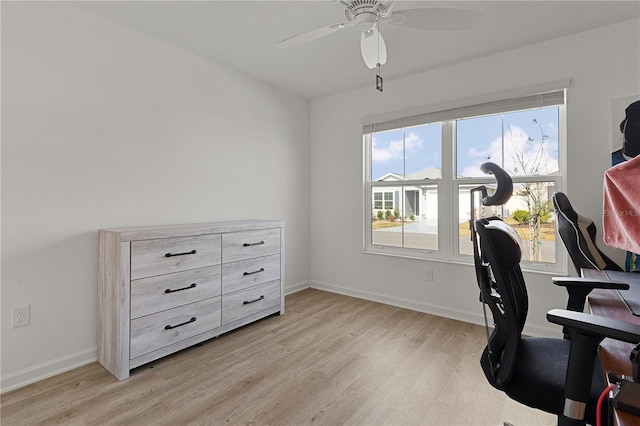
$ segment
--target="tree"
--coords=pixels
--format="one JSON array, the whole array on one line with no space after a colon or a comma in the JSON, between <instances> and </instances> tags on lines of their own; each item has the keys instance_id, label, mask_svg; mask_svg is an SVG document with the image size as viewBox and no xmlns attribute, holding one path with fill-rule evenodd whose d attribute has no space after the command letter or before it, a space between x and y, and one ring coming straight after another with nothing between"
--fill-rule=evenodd
<instances>
[{"instance_id":1,"label":"tree","mask_svg":"<svg viewBox=\"0 0 640 426\"><path fill-rule=\"evenodd\" d=\"M546 221L550 214L551 208L549 197L549 189L553 183L547 182L526 182L519 194L524 198L529 214L529 226L530 260L535 261L541 261L541 223ZM554 170L549 170L550 156L546 148L549 137L534 117L532 122L540 128L540 139L536 140L527 134L527 141L520 147L514 146L512 158L514 165L513 174L533 176L541 176L550 174ZM514 130L510 124L508 128L512 141L514 140Z\"/></svg>"}]
</instances>

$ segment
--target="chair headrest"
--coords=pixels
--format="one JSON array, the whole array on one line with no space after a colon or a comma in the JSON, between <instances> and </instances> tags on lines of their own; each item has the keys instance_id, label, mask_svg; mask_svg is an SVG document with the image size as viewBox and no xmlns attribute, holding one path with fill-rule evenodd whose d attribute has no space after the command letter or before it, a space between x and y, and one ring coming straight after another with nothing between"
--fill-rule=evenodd
<instances>
[{"instance_id":1,"label":"chair headrest","mask_svg":"<svg viewBox=\"0 0 640 426\"><path fill-rule=\"evenodd\" d=\"M592 267L596 269L607 269L607 264L593 239L595 235L595 230L593 221L589 218L579 215L572 207L566 195L561 192L555 192L552 196L553 204L556 212L558 231L572 259L577 271L583 267ZM593 236L588 232L592 228Z\"/></svg>"},{"instance_id":2,"label":"chair headrest","mask_svg":"<svg viewBox=\"0 0 640 426\"><path fill-rule=\"evenodd\" d=\"M499 166L497 164L490 162L485 162L480 167L481 171L487 174L493 174L497 182L497 186L494 193L490 196L483 198L482 204L486 206L499 205L505 204L511 196L513 191L513 185L511 177Z\"/></svg>"},{"instance_id":3,"label":"chair headrest","mask_svg":"<svg viewBox=\"0 0 640 426\"><path fill-rule=\"evenodd\" d=\"M499 219L489 219L484 226L487 231L487 235L491 240L493 245L500 256L499 260L505 269L512 269L519 265L522 253L520 237L514 229L503 221Z\"/></svg>"},{"instance_id":4,"label":"chair headrest","mask_svg":"<svg viewBox=\"0 0 640 426\"><path fill-rule=\"evenodd\" d=\"M552 196L553 204L555 209L563 215L573 222L577 222L578 218L578 214L573 208L569 200L566 195L562 192L555 192Z\"/></svg>"}]
</instances>

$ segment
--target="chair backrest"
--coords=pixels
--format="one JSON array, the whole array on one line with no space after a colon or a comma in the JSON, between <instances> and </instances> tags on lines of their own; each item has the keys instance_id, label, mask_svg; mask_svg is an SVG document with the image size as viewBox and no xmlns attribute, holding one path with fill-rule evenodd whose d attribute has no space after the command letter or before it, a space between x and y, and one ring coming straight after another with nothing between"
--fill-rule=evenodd
<instances>
[{"instance_id":1,"label":"chair backrest","mask_svg":"<svg viewBox=\"0 0 640 426\"><path fill-rule=\"evenodd\" d=\"M481 300L490 310L493 317L494 327L488 335L488 344L483 354L481 363L485 374L490 383L500 390L511 380L517 356L522 332L528 312L528 295L520 267L521 253L520 239L515 230L498 218L493 217L474 220L474 229L478 244L478 255L476 261L476 270Z\"/></svg>"},{"instance_id":2,"label":"chair backrest","mask_svg":"<svg viewBox=\"0 0 640 426\"><path fill-rule=\"evenodd\" d=\"M511 380L518 352L521 336L528 310L528 296L520 267L521 253L520 238L514 229L497 217L474 219L475 205L475 193L483 195L480 201L483 206L501 205L507 202L512 194L512 179L500 166L489 162L481 165L481 171L495 176L497 185L493 194L488 197L486 187L482 186L471 190L472 241L474 250L474 259L476 274L487 325L487 346L482 355L481 364L488 380L494 387L501 389ZM489 331L486 309L488 307L493 317L494 329Z\"/></svg>"},{"instance_id":3,"label":"chair backrest","mask_svg":"<svg viewBox=\"0 0 640 426\"><path fill-rule=\"evenodd\" d=\"M580 268L607 270L622 270L618 265L598 249L596 242L596 227L594 223L591 219L579 215L573 208L566 195L561 192L555 192L552 197L554 209L556 213L556 224L558 232L567 250L578 275L580 275Z\"/></svg>"}]
</instances>

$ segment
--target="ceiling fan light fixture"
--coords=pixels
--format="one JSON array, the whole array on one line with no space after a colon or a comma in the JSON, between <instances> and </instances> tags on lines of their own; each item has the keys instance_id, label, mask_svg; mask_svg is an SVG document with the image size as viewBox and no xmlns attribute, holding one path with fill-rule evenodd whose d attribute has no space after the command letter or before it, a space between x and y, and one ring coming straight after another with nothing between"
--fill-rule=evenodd
<instances>
[{"instance_id":1,"label":"ceiling fan light fixture","mask_svg":"<svg viewBox=\"0 0 640 426\"><path fill-rule=\"evenodd\" d=\"M360 13L355 16L353 21L356 26L360 31L365 32L371 31L375 27L377 23L378 17L377 15L369 11L365 11Z\"/></svg>"}]
</instances>

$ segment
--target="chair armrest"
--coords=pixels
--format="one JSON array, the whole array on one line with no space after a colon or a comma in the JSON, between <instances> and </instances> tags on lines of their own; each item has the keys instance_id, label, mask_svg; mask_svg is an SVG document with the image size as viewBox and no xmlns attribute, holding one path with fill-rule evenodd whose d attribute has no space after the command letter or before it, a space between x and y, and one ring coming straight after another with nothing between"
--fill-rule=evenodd
<instances>
[{"instance_id":1,"label":"chair armrest","mask_svg":"<svg viewBox=\"0 0 640 426\"><path fill-rule=\"evenodd\" d=\"M625 290L629 289L629 284L621 281L574 277L553 277L552 282L556 285L566 287L584 288L593 289L597 288L600 289L612 289Z\"/></svg>"},{"instance_id":2,"label":"chair armrest","mask_svg":"<svg viewBox=\"0 0 640 426\"><path fill-rule=\"evenodd\" d=\"M575 330L581 333L604 338L609 338L635 344L640 343L640 325L634 324L605 317L597 316L584 313L559 309L553 309L547 313L547 321L561 325L567 328Z\"/></svg>"},{"instance_id":3,"label":"chair armrest","mask_svg":"<svg viewBox=\"0 0 640 426\"><path fill-rule=\"evenodd\" d=\"M587 295L595 288L604 289L623 289L625 290L629 288L629 284L619 281L602 279L598 279L574 277L553 277L552 282L556 285L565 287L568 293L569 297L567 304L567 309L572 311L583 312Z\"/></svg>"}]
</instances>

